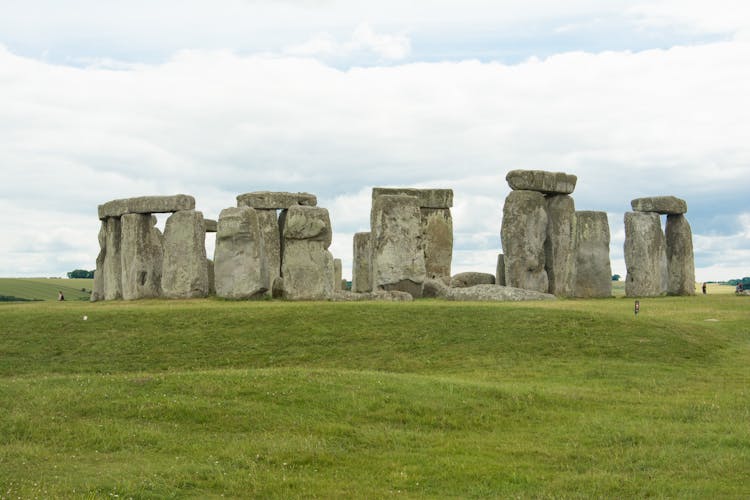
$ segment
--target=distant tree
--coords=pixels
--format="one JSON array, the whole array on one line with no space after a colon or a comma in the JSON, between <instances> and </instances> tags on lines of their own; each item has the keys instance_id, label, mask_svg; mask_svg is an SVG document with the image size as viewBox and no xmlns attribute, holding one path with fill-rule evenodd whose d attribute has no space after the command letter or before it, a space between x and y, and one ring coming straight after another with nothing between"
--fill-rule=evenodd
<instances>
[{"instance_id":1,"label":"distant tree","mask_svg":"<svg viewBox=\"0 0 750 500\"><path fill-rule=\"evenodd\" d=\"M90 271L79 269L75 270L67 273L68 278L72 279L74 278L78 278L93 279L94 275L94 270Z\"/></svg>"},{"instance_id":2,"label":"distant tree","mask_svg":"<svg viewBox=\"0 0 750 500\"><path fill-rule=\"evenodd\" d=\"M611 281L619 281L621 278L622 277L618 274L614 274L611 279L613 280Z\"/></svg>"}]
</instances>

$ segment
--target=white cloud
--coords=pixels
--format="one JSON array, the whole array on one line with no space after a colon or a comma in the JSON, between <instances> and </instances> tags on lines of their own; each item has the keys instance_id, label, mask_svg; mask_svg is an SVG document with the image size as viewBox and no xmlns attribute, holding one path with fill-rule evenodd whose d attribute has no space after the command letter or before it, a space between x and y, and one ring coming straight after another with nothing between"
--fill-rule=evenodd
<instances>
[{"instance_id":1,"label":"white cloud","mask_svg":"<svg viewBox=\"0 0 750 500\"><path fill-rule=\"evenodd\" d=\"M332 212L335 256L350 260L351 234L368 226L370 188L374 185L448 187L455 189L456 271L475 265L491 273L499 246L500 208L508 191L504 173L515 168L562 170L579 175L575 196L577 208L622 213L633 197L671 193L689 200L746 198L745 187L750 185L749 106L745 97L750 80L750 44L734 41L699 46L637 52L568 53L511 66L477 61L408 64L339 70L309 58L265 55L242 56L230 51L182 51L163 64L144 64L116 69L64 67L19 57L0 48L0 165L3 175L0 196L7 204L0 216L0 225L11 228L17 222L53 238L48 246L27 254L14 252L29 234L11 229L0 243L2 258L0 274L58 274L67 270L54 251L75 236L82 243L64 254L82 259L73 267L92 267L96 252L96 204L115 198L151 194L192 193L207 217L215 218L221 208L234 205L236 194L259 190L312 191ZM706 234L709 228L693 225L696 235Z\"/></svg>"},{"instance_id":2,"label":"white cloud","mask_svg":"<svg viewBox=\"0 0 750 500\"><path fill-rule=\"evenodd\" d=\"M358 25L354 31L350 40L343 42L337 42L333 36L327 33L320 33L302 44L289 47L283 51L288 55L316 57L326 60L332 59L336 60L357 57L357 61L361 61L368 54L374 54L379 61L399 61L404 59L409 55L411 48L410 38L403 34L377 34L367 22Z\"/></svg>"}]
</instances>

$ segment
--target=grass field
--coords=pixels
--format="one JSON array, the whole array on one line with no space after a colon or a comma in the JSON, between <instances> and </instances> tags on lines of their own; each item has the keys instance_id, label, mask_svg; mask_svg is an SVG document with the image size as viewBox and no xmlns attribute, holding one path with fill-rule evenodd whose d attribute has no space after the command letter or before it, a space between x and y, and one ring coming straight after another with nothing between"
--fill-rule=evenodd
<instances>
[{"instance_id":1,"label":"grass field","mask_svg":"<svg viewBox=\"0 0 750 500\"><path fill-rule=\"evenodd\" d=\"M88 301L90 298L90 292L93 286L93 279L73 279L51 278L0 278L0 296L9 297L13 297L24 300L45 300L49 301L58 299L58 291L62 291L67 300L84 300Z\"/></svg>"},{"instance_id":2,"label":"grass field","mask_svg":"<svg viewBox=\"0 0 750 500\"><path fill-rule=\"evenodd\" d=\"M412 303L335 303L237 302L216 300L89 303L85 302L2 304L0 312L0 498L173 498L180 497L337 498L598 497L747 498L750 494L750 297L710 295L687 298L641 299L641 313L635 318L630 299L568 300L540 303L461 304L425 300Z\"/></svg>"}]
</instances>

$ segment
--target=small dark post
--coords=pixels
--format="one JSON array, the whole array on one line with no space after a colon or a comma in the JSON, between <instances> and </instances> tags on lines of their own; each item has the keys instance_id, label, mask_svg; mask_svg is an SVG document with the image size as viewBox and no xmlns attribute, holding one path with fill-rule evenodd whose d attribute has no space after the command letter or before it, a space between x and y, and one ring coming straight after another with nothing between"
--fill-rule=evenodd
<instances>
[{"instance_id":1,"label":"small dark post","mask_svg":"<svg viewBox=\"0 0 750 500\"><path fill-rule=\"evenodd\" d=\"M634 309L634 314L637 316L640 310L640 304L639 300L635 300Z\"/></svg>"}]
</instances>

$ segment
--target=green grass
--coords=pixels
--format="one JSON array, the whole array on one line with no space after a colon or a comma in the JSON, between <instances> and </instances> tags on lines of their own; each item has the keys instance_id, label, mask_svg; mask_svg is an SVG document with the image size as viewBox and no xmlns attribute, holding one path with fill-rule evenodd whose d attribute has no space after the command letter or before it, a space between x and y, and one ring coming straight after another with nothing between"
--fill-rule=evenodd
<instances>
[{"instance_id":1,"label":"green grass","mask_svg":"<svg viewBox=\"0 0 750 500\"><path fill-rule=\"evenodd\" d=\"M73 279L51 278L0 278L0 296L9 297L14 297L21 300L29 300L56 301L58 298L58 291L62 291L66 300L83 300L88 301L90 298L90 292L93 286L93 279Z\"/></svg>"},{"instance_id":2,"label":"green grass","mask_svg":"<svg viewBox=\"0 0 750 500\"><path fill-rule=\"evenodd\" d=\"M750 493L750 426L750 297L710 296L705 297L641 299L641 313L635 318L630 299L573 300L544 303L466 304L422 300L414 303L338 303L234 302L221 300L4 304L0 313L0 498L79 498L260 497L378 498L395 495L411 498L531 497L601 497L746 498Z\"/></svg>"}]
</instances>

